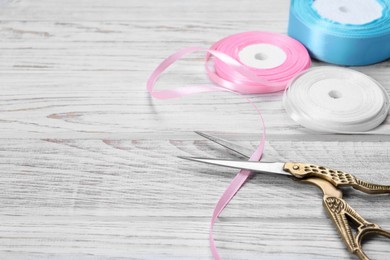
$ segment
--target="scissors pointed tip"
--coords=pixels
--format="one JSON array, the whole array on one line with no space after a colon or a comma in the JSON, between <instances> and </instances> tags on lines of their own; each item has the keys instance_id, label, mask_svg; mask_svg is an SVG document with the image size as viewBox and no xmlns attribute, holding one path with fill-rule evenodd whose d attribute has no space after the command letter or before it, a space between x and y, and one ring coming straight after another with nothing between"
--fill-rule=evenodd
<instances>
[{"instance_id":1,"label":"scissors pointed tip","mask_svg":"<svg viewBox=\"0 0 390 260\"><path fill-rule=\"evenodd\" d=\"M209 140L226 148L244 157L245 158L249 159L250 155L254 152L251 150L246 148L239 145L233 143L222 138L217 137L200 131L193 131L197 134Z\"/></svg>"},{"instance_id":2,"label":"scissors pointed tip","mask_svg":"<svg viewBox=\"0 0 390 260\"><path fill-rule=\"evenodd\" d=\"M195 131L193 132L207 139L211 139L211 136L208 135L203 132L199 131Z\"/></svg>"},{"instance_id":3,"label":"scissors pointed tip","mask_svg":"<svg viewBox=\"0 0 390 260\"><path fill-rule=\"evenodd\" d=\"M183 159L186 160L190 160L195 161L198 159L195 157L181 156L177 156L177 158Z\"/></svg>"},{"instance_id":4,"label":"scissors pointed tip","mask_svg":"<svg viewBox=\"0 0 390 260\"><path fill-rule=\"evenodd\" d=\"M220 161L217 159L203 158L197 157L193 157L181 156L177 156L178 158L192 161L207 163L215 164L214 161Z\"/></svg>"}]
</instances>

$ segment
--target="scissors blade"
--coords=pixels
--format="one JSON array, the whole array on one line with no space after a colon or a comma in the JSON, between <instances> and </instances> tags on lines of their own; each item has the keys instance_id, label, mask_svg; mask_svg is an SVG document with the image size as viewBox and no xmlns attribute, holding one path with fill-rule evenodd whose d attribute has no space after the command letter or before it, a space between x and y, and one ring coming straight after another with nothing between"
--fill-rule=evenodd
<instances>
[{"instance_id":1,"label":"scissors blade","mask_svg":"<svg viewBox=\"0 0 390 260\"><path fill-rule=\"evenodd\" d=\"M253 149L249 149L240 145L233 143L222 138L210 135L205 133L206 132L194 131L197 134L209 140L226 148L238 154L239 154L245 158L249 159L250 155L253 154L254 150Z\"/></svg>"},{"instance_id":2,"label":"scissors blade","mask_svg":"<svg viewBox=\"0 0 390 260\"><path fill-rule=\"evenodd\" d=\"M231 151L236 153L247 159L251 158L250 157L254 152L254 148L252 149L242 146L222 138L211 135L204 132L196 131L195 132L195 133L211 141L228 149ZM261 161L264 162L275 162L276 160L272 157L266 154L263 154L262 157Z\"/></svg>"},{"instance_id":3,"label":"scissors blade","mask_svg":"<svg viewBox=\"0 0 390 260\"><path fill-rule=\"evenodd\" d=\"M249 161L229 160L221 159L201 158L195 157L179 157L179 158L198 162L216 165L228 167L233 168L250 170L252 171L266 173L274 173L284 175L291 176L291 174L283 170L284 163L276 162L269 162L265 163L261 162Z\"/></svg>"}]
</instances>

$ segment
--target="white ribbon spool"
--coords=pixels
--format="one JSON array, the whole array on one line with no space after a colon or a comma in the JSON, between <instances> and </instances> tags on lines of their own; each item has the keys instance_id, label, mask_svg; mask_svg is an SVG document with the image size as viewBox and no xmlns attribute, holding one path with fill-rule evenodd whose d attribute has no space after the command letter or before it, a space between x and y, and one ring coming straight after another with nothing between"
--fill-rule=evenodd
<instances>
[{"instance_id":1,"label":"white ribbon spool","mask_svg":"<svg viewBox=\"0 0 390 260\"><path fill-rule=\"evenodd\" d=\"M380 125L387 117L390 106L389 97L383 87L376 81L370 77L362 73L349 69L337 67L324 66L312 68L296 76L290 83L285 93L283 101L286 112L291 118L303 126L310 129L323 132L342 133L364 133Z\"/></svg>"}]
</instances>

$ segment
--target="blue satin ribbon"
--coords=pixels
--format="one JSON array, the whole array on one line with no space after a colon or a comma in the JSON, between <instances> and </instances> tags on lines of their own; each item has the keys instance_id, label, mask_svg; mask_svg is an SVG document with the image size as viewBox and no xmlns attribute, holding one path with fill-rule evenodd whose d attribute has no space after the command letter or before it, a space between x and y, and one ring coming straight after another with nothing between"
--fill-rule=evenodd
<instances>
[{"instance_id":1,"label":"blue satin ribbon","mask_svg":"<svg viewBox=\"0 0 390 260\"><path fill-rule=\"evenodd\" d=\"M321 17L316 10L312 7L314 0L291 0L289 24L288 29L288 35L298 40L308 49L311 56L319 60L334 64L356 66L373 64L390 58L390 0L376 0L383 6L382 17L365 24L344 24Z\"/></svg>"}]
</instances>

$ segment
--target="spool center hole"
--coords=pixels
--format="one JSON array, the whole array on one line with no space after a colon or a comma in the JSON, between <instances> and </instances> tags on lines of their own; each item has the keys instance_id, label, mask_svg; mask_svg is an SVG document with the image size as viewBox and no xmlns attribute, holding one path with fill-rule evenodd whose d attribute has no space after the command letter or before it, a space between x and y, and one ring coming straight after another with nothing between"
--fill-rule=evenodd
<instances>
[{"instance_id":1,"label":"spool center hole","mask_svg":"<svg viewBox=\"0 0 390 260\"><path fill-rule=\"evenodd\" d=\"M328 94L331 98L336 99L342 98L342 95L339 91L335 90L331 90Z\"/></svg>"},{"instance_id":2,"label":"spool center hole","mask_svg":"<svg viewBox=\"0 0 390 260\"><path fill-rule=\"evenodd\" d=\"M347 7L343 6L341 6L340 8L339 6L339 11L343 13L347 13L348 11Z\"/></svg>"},{"instance_id":3,"label":"spool center hole","mask_svg":"<svg viewBox=\"0 0 390 260\"><path fill-rule=\"evenodd\" d=\"M258 53L255 55L255 59L260 60L266 60L268 58L266 54L262 53Z\"/></svg>"}]
</instances>

